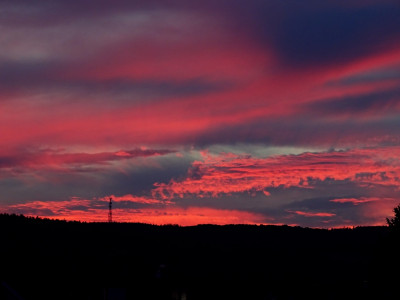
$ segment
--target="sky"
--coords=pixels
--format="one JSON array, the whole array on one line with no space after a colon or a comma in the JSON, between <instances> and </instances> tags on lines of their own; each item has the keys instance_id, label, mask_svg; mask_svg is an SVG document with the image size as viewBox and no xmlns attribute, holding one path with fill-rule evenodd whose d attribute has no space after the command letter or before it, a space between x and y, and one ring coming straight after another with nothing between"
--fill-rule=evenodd
<instances>
[{"instance_id":1,"label":"sky","mask_svg":"<svg viewBox=\"0 0 400 300\"><path fill-rule=\"evenodd\" d=\"M108 200L113 198L113 221L188 225L205 224L267 224L330 228L354 226L384 225L400 201L400 2L396 0L245 0L131 0L99 1L2 0L0 8L0 212L69 220L106 222L108 214Z\"/></svg>"}]
</instances>

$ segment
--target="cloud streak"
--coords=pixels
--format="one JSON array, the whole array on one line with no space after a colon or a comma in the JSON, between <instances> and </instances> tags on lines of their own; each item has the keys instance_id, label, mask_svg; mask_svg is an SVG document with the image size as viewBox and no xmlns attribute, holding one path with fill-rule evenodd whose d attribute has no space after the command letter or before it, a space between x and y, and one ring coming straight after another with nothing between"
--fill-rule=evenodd
<instances>
[{"instance_id":1,"label":"cloud streak","mask_svg":"<svg viewBox=\"0 0 400 300\"><path fill-rule=\"evenodd\" d=\"M358 198L342 198L329 200L332 202L337 203L349 203L353 205L358 205L371 202L379 201L392 200L396 200L394 199L389 199L374 197L362 197Z\"/></svg>"},{"instance_id":2,"label":"cloud streak","mask_svg":"<svg viewBox=\"0 0 400 300\"><path fill-rule=\"evenodd\" d=\"M0 156L0 169L9 170L24 170L28 172L40 169L68 169L72 170L81 167L86 167L98 165L109 165L113 162L137 158L140 157L144 158L147 157L164 155L176 152L172 150L161 150L143 149L123 150L112 152L88 153L66 153L61 150L55 150L47 149L45 150L34 151L10 154L6 156Z\"/></svg>"},{"instance_id":3,"label":"cloud streak","mask_svg":"<svg viewBox=\"0 0 400 300\"><path fill-rule=\"evenodd\" d=\"M295 211L288 211L288 212L296 214L301 216L310 217L333 217L336 215L332 213L320 212L313 212Z\"/></svg>"}]
</instances>

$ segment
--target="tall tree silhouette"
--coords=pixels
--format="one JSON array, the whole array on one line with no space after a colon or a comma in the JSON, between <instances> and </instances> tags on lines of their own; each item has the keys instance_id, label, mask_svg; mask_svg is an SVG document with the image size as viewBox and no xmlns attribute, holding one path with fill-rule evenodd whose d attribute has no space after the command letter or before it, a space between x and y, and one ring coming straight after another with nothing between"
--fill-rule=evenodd
<instances>
[{"instance_id":1,"label":"tall tree silhouette","mask_svg":"<svg viewBox=\"0 0 400 300\"><path fill-rule=\"evenodd\" d=\"M393 209L394 214L395 214L393 218L389 219L390 218L386 218L387 224L388 224L390 228L398 230L400 230L400 203L398 206Z\"/></svg>"}]
</instances>

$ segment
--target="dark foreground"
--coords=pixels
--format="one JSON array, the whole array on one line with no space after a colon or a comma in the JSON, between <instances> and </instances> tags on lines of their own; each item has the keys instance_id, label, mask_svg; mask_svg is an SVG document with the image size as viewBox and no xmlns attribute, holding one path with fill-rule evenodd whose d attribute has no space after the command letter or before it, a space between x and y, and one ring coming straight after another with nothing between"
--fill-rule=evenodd
<instances>
[{"instance_id":1,"label":"dark foreground","mask_svg":"<svg viewBox=\"0 0 400 300\"><path fill-rule=\"evenodd\" d=\"M122 299L178 299L182 300L225 299L399 299L399 256L398 235L389 232L387 227L359 227L354 229L324 230L282 226L248 226L244 225L216 226L208 225L188 227L114 223L83 223L43 220L18 216L0 215L1 242L0 299Z\"/></svg>"}]
</instances>

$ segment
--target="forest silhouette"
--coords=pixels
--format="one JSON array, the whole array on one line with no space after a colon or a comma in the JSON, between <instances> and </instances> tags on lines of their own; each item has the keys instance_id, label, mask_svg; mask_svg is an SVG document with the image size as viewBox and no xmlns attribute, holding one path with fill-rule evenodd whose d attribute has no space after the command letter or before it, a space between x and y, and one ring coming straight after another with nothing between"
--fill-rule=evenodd
<instances>
[{"instance_id":1,"label":"forest silhouette","mask_svg":"<svg viewBox=\"0 0 400 300\"><path fill-rule=\"evenodd\" d=\"M0 214L1 236L0 299L119 299L123 300L138 299L177 299L181 300L214 299L396 299L398 295L398 276L399 230L393 230L394 226L361 227L326 230L284 226L228 225L202 225L187 227L172 225L159 226L135 223L86 223L44 219L16 215Z\"/></svg>"}]
</instances>

